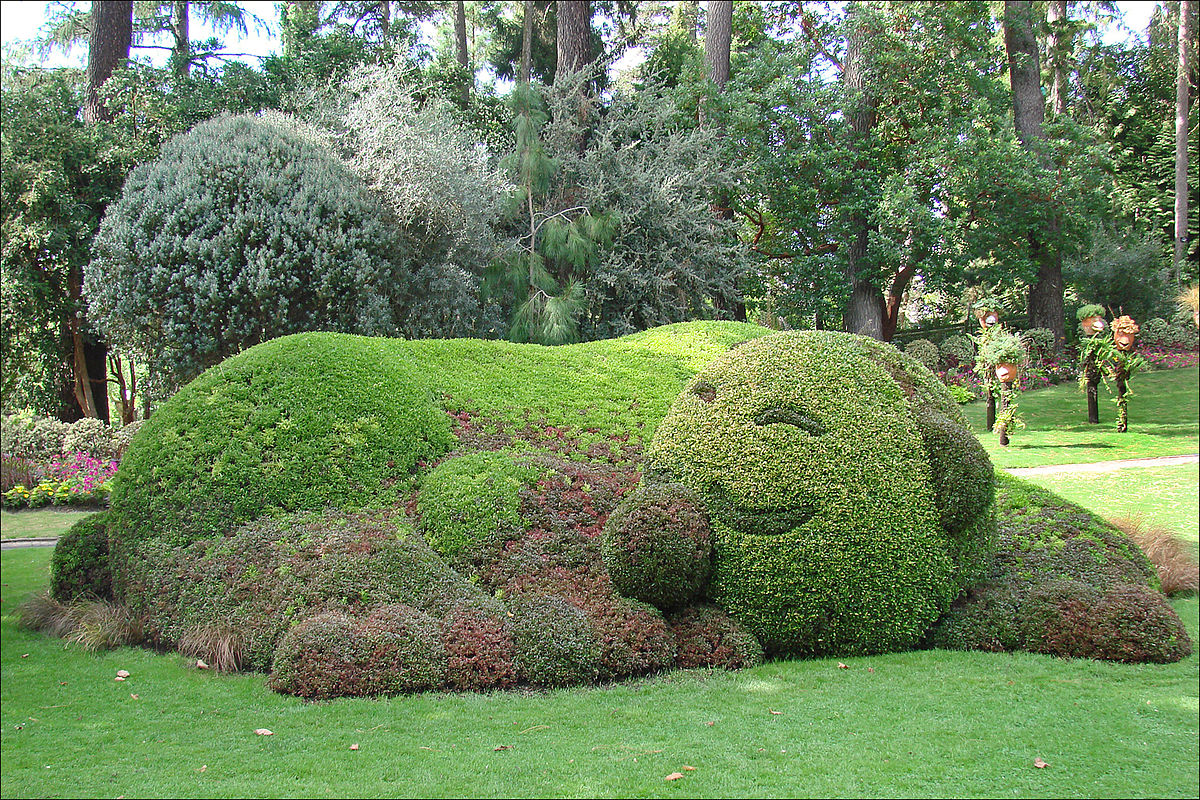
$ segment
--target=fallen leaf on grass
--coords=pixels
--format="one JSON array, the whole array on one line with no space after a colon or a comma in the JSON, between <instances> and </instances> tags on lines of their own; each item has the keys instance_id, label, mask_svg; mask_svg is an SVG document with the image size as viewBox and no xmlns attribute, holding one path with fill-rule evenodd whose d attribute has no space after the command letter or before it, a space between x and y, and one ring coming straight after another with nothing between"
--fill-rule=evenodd
<instances>
[{"instance_id":1,"label":"fallen leaf on grass","mask_svg":"<svg viewBox=\"0 0 1200 800\"><path fill-rule=\"evenodd\" d=\"M26 653L22 655L21 658L28 658L30 654L28 653Z\"/></svg>"},{"instance_id":2,"label":"fallen leaf on grass","mask_svg":"<svg viewBox=\"0 0 1200 800\"><path fill-rule=\"evenodd\" d=\"M512 749L512 747L508 745L500 745L493 748L493 751L497 751L508 750Z\"/></svg>"},{"instance_id":3,"label":"fallen leaf on grass","mask_svg":"<svg viewBox=\"0 0 1200 800\"><path fill-rule=\"evenodd\" d=\"M352 751L356 751L359 750L359 745L358 743L354 743L348 748Z\"/></svg>"},{"instance_id":4,"label":"fallen leaf on grass","mask_svg":"<svg viewBox=\"0 0 1200 800\"><path fill-rule=\"evenodd\" d=\"M773 710L774 709L769 709L769 713L773 715L780 715L784 712Z\"/></svg>"},{"instance_id":5,"label":"fallen leaf on grass","mask_svg":"<svg viewBox=\"0 0 1200 800\"><path fill-rule=\"evenodd\" d=\"M116 672L116 677L124 679L130 677L130 673L126 670L122 669Z\"/></svg>"},{"instance_id":6,"label":"fallen leaf on grass","mask_svg":"<svg viewBox=\"0 0 1200 800\"><path fill-rule=\"evenodd\" d=\"M1039 757L1037 757L1034 762L1034 765L1036 768L1043 769L1049 765Z\"/></svg>"},{"instance_id":7,"label":"fallen leaf on grass","mask_svg":"<svg viewBox=\"0 0 1200 800\"><path fill-rule=\"evenodd\" d=\"M202 773L206 772L207 768L207 765L204 765L195 771Z\"/></svg>"},{"instance_id":8,"label":"fallen leaf on grass","mask_svg":"<svg viewBox=\"0 0 1200 800\"><path fill-rule=\"evenodd\" d=\"M261 736L269 736L274 735L272 731L268 729L264 728L254 729L254 733Z\"/></svg>"},{"instance_id":9,"label":"fallen leaf on grass","mask_svg":"<svg viewBox=\"0 0 1200 800\"><path fill-rule=\"evenodd\" d=\"M677 772L671 774L666 776L664 780L671 781L680 779L684 777L683 773Z\"/></svg>"},{"instance_id":10,"label":"fallen leaf on grass","mask_svg":"<svg viewBox=\"0 0 1200 800\"><path fill-rule=\"evenodd\" d=\"M840 662L836 666L840 669L849 669L849 666L844 663Z\"/></svg>"},{"instance_id":11,"label":"fallen leaf on grass","mask_svg":"<svg viewBox=\"0 0 1200 800\"><path fill-rule=\"evenodd\" d=\"M681 768L685 771L695 771L696 769L695 767L687 765L685 765Z\"/></svg>"},{"instance_id":12,"label":"fallen leaf on grass","mask_svg":"<svg viewBox=\"0 0 1200 800\"><path fill-rule=\"evenodd\" d=\"M715 725L715 721L709 721L705 722L706 727L707 726L711 726L710 727Z\"/></svg>"},{"instance_id":13,"label":"fallen leaf on grass","mask_svg":"<svg viewBox=\"0 0 1200 800\"><path fill-rule=\"evenodd\" d=\"M209 665L207 665L202 659L197 659L196 664L195 663L196 668L204 670L209 669Z\"/></svg>"},{"instance_id":14,"label":"fallen leaf on grass","mask_svg":"<svg viewBox=\"0 0 1200 800\"><path fill-rule=\"evenodd\" d=\"M131 693L130 695L131 699L137 700L140 699L139 695L135 693Z\"/></svg>"},{"instance_id":15,"label":"fallen leaf on grass","mask_svg":"<svg viewBox=\"0 0 1200 800\"><path fill-rule=\"evenodd\" d=\"M118 675L114 679L115 681L122 682L126 680L126 678Z\"/></svg>"},{"instance_id":16,"label":"fallen leaf on grass","mask_svg":"<svg viewBox=\"0 0 1200 800\"><path fill-rule=\"evenodd\" d=\"M872 667L868 667L868 670L866 670L870 673L874 673L875 671Z\"/></svg>"}]
</instances>

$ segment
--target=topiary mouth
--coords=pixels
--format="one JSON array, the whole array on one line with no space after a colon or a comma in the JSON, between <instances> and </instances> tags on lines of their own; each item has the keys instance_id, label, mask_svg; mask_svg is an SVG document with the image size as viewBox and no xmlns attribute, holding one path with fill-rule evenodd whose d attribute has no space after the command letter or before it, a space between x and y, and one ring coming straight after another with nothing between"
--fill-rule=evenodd
<instances>
[{"instance_id":1,"label":"topiary mouth","mask_svg":"<svg viewBox=\"0 0 1200 800\"><path fill-rule=\"evenodd\" d=\"M808 522L816 515L818 510L814 504L807 503L779 508L750 508L733 500L727 488L714 482L709 488L707 494L709 499L708 512L722 523L739 532L750 535L760 535L777 536L788 532Z\"/></svg>"}]
</instances>

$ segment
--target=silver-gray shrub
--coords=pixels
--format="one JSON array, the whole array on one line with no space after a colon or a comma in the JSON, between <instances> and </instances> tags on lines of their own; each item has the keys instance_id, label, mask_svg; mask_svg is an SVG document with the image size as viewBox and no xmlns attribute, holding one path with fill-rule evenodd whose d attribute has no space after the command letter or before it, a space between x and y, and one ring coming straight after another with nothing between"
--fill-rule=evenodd
<instances>
[{"instance_id":1,"label":"silver-gray shrub","mask_svg":"<svg viewBox=\"0 0 1200 800\"><path fill-rule=\"evenodd\" d=\"M506 246L496 235L495 224L510 188L484 146L455 119L448 104L424 90L420 102L415 96L423 86L402 58L392 64L360 66L336 84L300 93L293 99L304 116L331 133L339 153L387 205L411 254L416 291L408 300L398 327L408 337L450 337L479 335L488 325L479 303L480 274Z\"/></svg>"},{"instance_id":2,"label":"silver-gray shrub","mask_svg":"<svg viewBox=\"0 0 1200 800\"><path fill-rule=\"evenodd\" d=\"M749 250L737 240L737 224L713 214L713 200L722 188L736 184L732 166L720 161L717 133L712 128L681 125L681 111L669 90L652 83L636 90L617 90L602 114L594 102L580 103L580 83L588 78L585 73L561 74L546 92L551 119L543 131L547 154L562 163L557 179L571 194L564 204L587 207L592 213L611 211L618 217L618 231L583 280L586 305L580 320L580 334L583 339L609 338L659 325L700 318L729 316L738 295L738 282L749 265Z\"/></svg>"},{"instance_id":3,"label":"silver-gray shrub","mask_svg":"<svg viewBox=\"0 0 1200 800\"><path fill-rule=\"evenodd\" d=\"M255 117L225 115L203 123L167 142L158 158L132 171L118 200L111 204L96 236L91 263L85 268L85 289L91 314L112 346L141 359L155 376L177 386L228 355L277 336L308 330L328 330L374 335L394 334L412 285L404 246L387 211L353 171L346 167L311 127L279 114Z\"/></svg>"}]
</instances>

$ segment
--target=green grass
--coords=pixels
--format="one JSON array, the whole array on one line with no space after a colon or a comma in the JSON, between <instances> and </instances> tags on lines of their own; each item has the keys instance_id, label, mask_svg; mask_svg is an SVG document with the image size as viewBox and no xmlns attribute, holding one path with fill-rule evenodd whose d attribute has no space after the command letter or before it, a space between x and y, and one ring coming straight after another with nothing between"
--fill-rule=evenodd
<instances>
[{"instance_id":1,"label":"green grass","mask_svg":"<svg viewBox=\"0 0 1200 800\"><path fill-rule=\"evenodd\" d=\"M0 509L0 536L4 539L50 537L62 536L77 521L94 512L65 509L53 508L49 509L10 511Z\"/></svg>"},{"instance_id":2,"label":"green grass","mask_svg":"<svg viewBox=\"0 0 1200 800\"><path fill-rule=\"evenodd\" d=\"M1069 383L1020 395L1019 410L1028 427L1011 432L1011 444L1006 448L999 446L997 437L985 431L985 406L980 401L964 408L968 419L997 467L1024 467L1186 454L1200 451L1200 370L1196 367L1139 374L1130 383L1135 394L1129 402L1130 430L1123 434L1115 432L1115 407L1102 388L1099 425L1086 424L1086 399L1075 384Z\"/></svg>"},{"instance_id":3,"label":"green grass","mask_svg":"<svg viewBox=\"0 0 1200 800\"><path fill-rule=\"evenodd\" d=\"M224 676L187 668L181 657L132 648L96 655L64 647L62 642L15 629L10 613L19 598L47 583L48 548L3 552L2 773L0 792L4 797L107 796L547 796L1197 796L1198 665L1195 655L1176 665L1129 666L1028 655L929 651L850 659L779 662L742 673L679 672L609 688L485 695L432 695L310 704L266 690L263 675ZM1197 599L1174 602L1194 639L1198 636ZM117 669L130 670L128 682L113 681ZM253 734L261 726L276 732L270 738ZM670 783L663 779L678 770L686 777ZM1033 767L1035 757L1050 763L1046 770Z\"/></svg>"}]
</instances>

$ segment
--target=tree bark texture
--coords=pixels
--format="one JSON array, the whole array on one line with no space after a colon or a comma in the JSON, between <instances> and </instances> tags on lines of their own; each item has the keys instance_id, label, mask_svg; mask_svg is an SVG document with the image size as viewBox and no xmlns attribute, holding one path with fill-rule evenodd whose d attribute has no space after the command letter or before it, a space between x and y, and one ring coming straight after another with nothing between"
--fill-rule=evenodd
<instances>
[{"instance_id":1,"label":"tree bark texture","mask_svg":"<svg viewBox=\"0 0 1200 800\"><path fill-rule=\"evenodd\" d=\"M707 4L704 50L706 69L709 79L722 89L728 81L730 71L730 62L732 23L732 0L710 0Z\"/></svg>"},{"instance_id":2,"label":"tree bark texture","mask_svg":"<svg viewBox=\"0 0 1200 800\"><path fill-rule=\"evenodd\" d=\"M99 90L115 69L128 60L132 36L132 23L133 5L132 0L93 0L91 8L92 31L89 40L89 51L87 69L87 94L83 111L85 122L91 123L111 119L111 114L100 101Z\"/></svg>"},{"instance_id":3,"label":"tree bark texture","mask_svg":"<svg viewBox=\"0 0 1200 800\"><path fill-rule=\"evenodd\" d=\"M1071 37L1064 27L1067 22L1068 8L1067 0L1050 0L1047 5L1047 19L1049 31L1047 52L1052 73L1051 103L1052 111L1057 115L1065 115L1068 109L1068 72L1066 63L1071 45Z\"/></svg>"},{"instance_id":4,"label":"tree bark texture","mask_svg":"<svg viewBox=\"0 0 1200 800\"><path fill-rule=\"evenodd\" d=\"M532 41L533 37L535 6L533 2L524 2L523 7L523 25L521 59L519 78L519 83L528 84L531 77Z\"/></svg>"},{"instance_id":5,"label":"tree bark texture","mask_svg":"<svg viewBox=\"0 0 1200 800\"><path fill-rule=\"evenodd\" d=\"M1196 0L1180 0L1180 20L1178 38L1178 60L1176 94L1176 137L1174 225L1175 230L1172 275L1175 280L1179 280L1181 265L1187 253L1188 192L1188 127L1190 99L1190 80L1196 44L1197 6Z\"/></svg>"},{"instance_id":6,"label":"tree bark texture","mask_svg":"<svg viewBox=\"0 0 1200 800\"><path fill-rule=\"evenodd\" d=\"M591 13L590 0L558 0L556 9L557 17L557 59L556 72L560 74L585 68L591 61Z\"/></svg>"},{"instance_id":7,"label":"tree bark texture","mask_svg":"<svg viewBox=\"0 0 1200 800\"><path fill-rule=\"evenodd\" d=\"M173 53L174 67L177 74L181 76L188 76L190 69L189 0L174 0L172 7L171 28L174 41Z\"/></svg>"},{"instance_id":8,"label":"tree bark texture","mask_svg":"<svg viewBox=\"0 0 1200 800\"><path fill-rule=\"evenodd\" d=\"M470 83L466 77L470 72L470 68L467 37L464 0L456 0L455 7L455 18L454 23L457 63L464 73L464 81L461 91L461 100L464 105L468 104L470 100Z\"/></svg>"},{"instance_id":9,"label":"tree bark texture","mask_svg":"<svg viewBox=\"0 0 1200 800\"><path fill-rule=\"evenodd\" d=\"M843 313L843 326L846 331L883 340L885 313L884 301L880 289L860 279L857 274L860 264L865 260L869 237L869 222L865 215L856 213L852 218L850 240L847 248L846 275L852 292ZM866 142L877 119L875 103L869 92L864 45L869 32L862 26L851 26L847 41L847 48L842 75L842 80L848 90L849 104L847 112L853 139L860 142Z\"/></svg>"},{"instance_id":10,"label":"tree bark texture","mask_svg":"<svg viewBox=\"0 0 1200 800\"><path fill-rule=\"evenodd\" d=\"M1004 0L1004 31L1014 109L1014 123L1019 139L1028 149L1036 149L1038 142L1044 138L1045 103L1041 91L1040 61L1033 23L1032 3L1028 0ZM1065 345L1064 287L1061 255L1057 249L1048 246L1041 231L1034 230L1028 233L1031 254L1038 267L1036 280L1029 290L1028 306L1031 326L1049 329L1055 336L1055 349L1060 353ZM1046 230L1052 234L1057 228L1057 218L1049 217Z\"/></svg>"}]
</instances>

